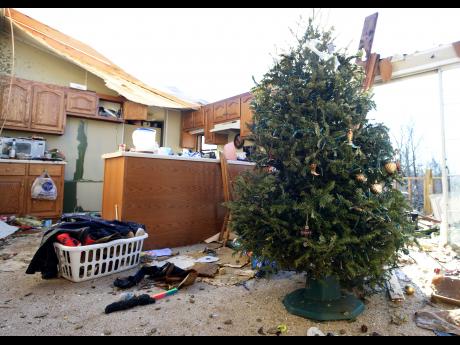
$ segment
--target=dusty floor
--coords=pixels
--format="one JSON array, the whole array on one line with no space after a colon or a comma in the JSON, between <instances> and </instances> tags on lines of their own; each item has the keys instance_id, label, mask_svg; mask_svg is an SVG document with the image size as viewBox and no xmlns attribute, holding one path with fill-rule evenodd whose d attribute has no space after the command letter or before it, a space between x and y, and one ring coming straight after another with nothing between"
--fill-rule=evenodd
<instances>
[{"instance_id":1,"label":"dusty floor","mask_svg":"<svg viewBox=\"0 0 460 345\"><path fill-rule=\"evenodd\" d=\"M347 335L369 335L376 332L382 335L434 335L432 331L418 328L413 321L414 312L424 307L432 308L427 304L433 268L439 267L439 263L422 253L411 253L420 265L410 264L404 267L400 276L400 285L412 284L417 292L398 306L389 301L385 291L371 297L366 305L366 310L354 322L340 321L317 323L288 313L281 302L285 294L304 286L304 276L285 272L269 279L255 279L248 281L247 288L240 286L216 287L200 281L189 287L183 289L177 294L151 305L106 315L104 311L105 306L117 300L122 292L111 286L115 278L132 274L137 270L128 271L87 282L73 283L63 279L42 280L39 274L27 276L24 272L40 241L40 234L9 238L6 244L0 248L0 253L19 253L9 260L0 260L0 335L253 335L258 336L281 324L285 324L288 330L284 335L305 335L311 326L316 326L325 333L332 332L339 336L341 329ZM395 313L406 316L408 321L398 325L390 322ZM161 291L156 289L139 291L136 287L129 290L138 293ZM366 325L369 330L365 333L361 332L361 325ZM411 283L404 281L404 273L412 279ZM188 248L178 248L182 253ZM203 244L192 248L204 248Z\"/></svg>"}]
</instances>

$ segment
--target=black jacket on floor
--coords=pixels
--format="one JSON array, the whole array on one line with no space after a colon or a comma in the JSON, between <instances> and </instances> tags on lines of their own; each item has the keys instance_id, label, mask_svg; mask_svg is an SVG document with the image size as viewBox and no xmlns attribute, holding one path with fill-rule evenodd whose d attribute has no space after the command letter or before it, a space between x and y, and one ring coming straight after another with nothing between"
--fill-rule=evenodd
<instances>
[{"instance_id":1,"label":"black jacket on floor","mask_svg":"<svg viewBox=\"0 0 460 345\"><path fill-rule=\"evenodd\" d=\"M72 237L83 243L87 235L91 235L92 238L96 240L109 236L113 236L110 240L114 240L126 237L131 230L134 234L140 228L146 229L144 225L131 222L109 221L99 218L87 215L75 214L69 214L63 216L58 223L44 233L40 246L31 261L26 271L26 274L34 274L40 271L43 279L49 279L57 277L58 273L58 258L53 245L57 241L56 237L62 233L67 233Z\"/></svg>"}]
</instances>

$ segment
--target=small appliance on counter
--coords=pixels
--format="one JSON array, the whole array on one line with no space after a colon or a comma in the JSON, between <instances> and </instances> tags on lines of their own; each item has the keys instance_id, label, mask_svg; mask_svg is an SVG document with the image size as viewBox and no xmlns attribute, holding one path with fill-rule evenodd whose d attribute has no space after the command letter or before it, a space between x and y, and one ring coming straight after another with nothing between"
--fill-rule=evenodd
<instances>
[{"instance_id":1,"label":"small appliance on counter","mask_svg":"<svg viewBox=\"0 0 460 345\"><path fill-rule=\"evenodd\" d=\"M42 139L26 138L22 138L0 137L0 158L6 159L10 158L31 159L40 159L44 158L45 154L46 146L46 140Z\"/></svg>"},{"instance_id":2,"label":"small appliance on counter","mask_svg":"<svg viewBox=\"0 0 460 345\"><path fill-rule=\"evenodd\" d=\"M132 137L136 152L143 152L154 153L158 152L159 147L155 140L156 136L156 132L154 129L146 128L137 128L133 133Z\"/></svg>"}]
</instances>

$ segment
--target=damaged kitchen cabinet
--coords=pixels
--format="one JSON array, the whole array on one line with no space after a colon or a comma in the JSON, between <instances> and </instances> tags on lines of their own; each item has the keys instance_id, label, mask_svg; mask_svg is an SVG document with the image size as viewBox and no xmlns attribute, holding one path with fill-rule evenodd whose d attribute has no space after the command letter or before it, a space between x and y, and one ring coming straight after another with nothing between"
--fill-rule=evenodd
<instances>
[{"instance_id":1,"label":"damaged kitchen cabinet","mask_svg":"<svg viewBox=\"0 0 460 345\"><path fill-rule=\"evenodd\" d=\"M6 118L5 127L7 129L28 131L38 133L63 134L65 129L66 120L65 107L65 93L63 88L56 86L43 83L26 80L14 77L12 81L10 77L4 76L0 76L0 112L2 121ZM8 103L8 96L10 98Z\"/></svg>"},{"instance_id":2,"label":"damaged kitchen cabinet","mask_svg":"<svg viewBox=\"0 0 460 345\"><path fill-rule=\"evenodd\" d=\"M63 209L64 183L64 175L65 163L37 163L37 161L22 161L18 163L7 160L0 160L0 196L0 214L21 216L30 215L42 218L51 218L56 219L60 217ZM56 200L39 200L31 198L31 193L32 185L36 178L40 176L44 171L48 172L56 186L58 195Z\"/></svg>"},{"instance_id":3,"label":"damaged kitchen cabinet","mask_svg":"<svg viewBox=\"0 0 460 345\"><path fill-rule=\"evenodd\" d=\"M214 108L212 104L211 105L207 105L203 107L203 111L205 124L205 128L204 135L206 144L223 145L227 144L228 140L228 135L210 132L210 131L214 126Z\"/></svg>"},{"instance_id":4,"label":"damaged kitchen cabinet","mask_svg":"<svg viewBox=\"0 0 460 345\"><path fill-rule=\"evenodd\" d=\"M31 120L30 128L34 131L48 133L64 134L66 119L65 110L65 91L61 88L52 86L41 83L33 83L32 101Z\"/></svg>"},{"instance_id":5,"label":"damaged kitchen cabinet","mask_svg":"<svg viewBox=\"0 0 460 345\"><path fill-rule=\"evenodd\" d=\"M69 89L67 91L66 110L67 114L76 115L85 115L91 118L95 117L97 115L98 105L98 98L97 94L93 92L76 90Z\"/></svg>"},{"instance_id":6,"label":"damaged kitchen cabinet","mask_svg":"<svg viewBox=\"0 0 460 345\"><path fill-rule=\"evenodd\" d=\"M10 78L0 77L0 120L4 121L6 119L5 124L5 128L21 130L29 129L30 125L30 110L32 94L32 82L15 78L10 84ZM8 104L8 97L10 98Z\"/></svg>"},{"instance_id":7,"label":"damaged kitchen cabinet","mask_svg":"<svg viewBox=\"0 0 460 345\"><path fill-rule=\"evenodd\" d=\"M123 104L123 116L124 120L128 120L147 121L148 115L148 107L149 106L130 101L125 101Z\"/></svg>"},{"instance_id":8,"label":"damaged kitchen cabinet","mask_svg":"<svg viewBox=\"0 0 460 345\"><path fill-rule=\"evenodd\" d=\"M249 136L251 132L248 126L253 124L253 112L251 108L251 101L253 100L253 96L250 92L245 94L241 95L240 99L241 101L241 107L240 130L240 134L241 138L245 138Z\"/></svg>"}]
</instances>

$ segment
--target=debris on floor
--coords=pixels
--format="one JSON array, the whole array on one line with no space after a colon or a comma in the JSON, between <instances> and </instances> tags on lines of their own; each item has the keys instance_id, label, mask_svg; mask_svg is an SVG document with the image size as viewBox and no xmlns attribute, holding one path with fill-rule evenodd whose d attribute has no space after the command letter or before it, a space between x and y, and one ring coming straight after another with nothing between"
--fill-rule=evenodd
<instances>
[{"instance_id":1,"label":"debris on floor","mask_svg":"<svg viewBox=\"0 0 460 345\"><path fill-rule=\"evenodd\" d=\"M19 227L12 226L7 224L6 222L0 221L0 239L3 239L13 234L20 229L19 228Z\"/></svg>"},{"instance_id":2,"label":"debris on floor","mask_svg":"<svg viewBox=\"0 0 460 345\"><path fill-rule=\"evenodd\" d=\"M434 302L442 302L458 306L460 306L460 279L451 277L446 277L439 275L434 277L432 281L433 287L433 292L430 299Z\"/></svg>"},{"instance_id":3,"label":"debris on floor","mask_svg":"<svg viewBox=\"0 0 460 345\"><path fill-rule=\"evenodd\" d=\"M319 328L315 327L310 327L307 332L307 336L325 336L325 335Z\"/></svg>"},{"instance_id":4,"label":"debris on floor","mask_svg":"<svg viewBox=\"0 0 460 345\"><path fill-rule=\"evenodd\" d=\"M422 328L453 334L460 336L460 309L456 309L454 310L440 310L434 311L422 310L415 313L415 321L417 325Z\"/></svg>"}]
</instances>

